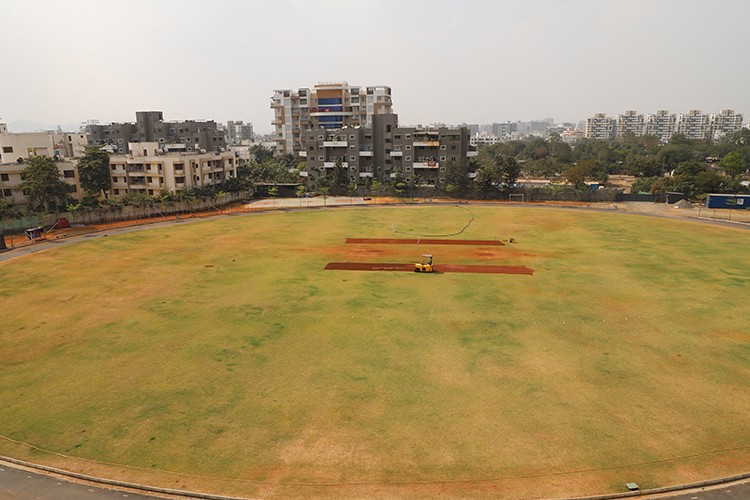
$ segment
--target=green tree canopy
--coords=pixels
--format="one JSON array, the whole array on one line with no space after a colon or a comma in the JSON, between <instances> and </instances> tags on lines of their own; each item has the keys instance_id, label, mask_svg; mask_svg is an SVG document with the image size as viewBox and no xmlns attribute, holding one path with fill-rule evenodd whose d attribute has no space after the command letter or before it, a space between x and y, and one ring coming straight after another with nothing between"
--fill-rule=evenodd
<instances>
[{"instance_id":1,"label":"green tree canopy","mask_svg":"<svg viewBox=\"0 0 750 500\"><path fill-rule=\"evenodd\" d=\"M109 154L102 150L102 146L87 146L84 155L79 161L77 166L80 185L86 192L96 196L101 192L107 199L111 186L111 181L109 159Z\"/></svg>"},{"instance_id":2,"label":"green tree canopy","mask_svg":"<svg viewBox=\"0 0 750 500\"><path fill-rule=\"evenodd\" d=\"M747 165L742 155L738 152L733 152L728 154L720 161L719 166L730 178L734 180L747 171Z\"/></svg>"},{"instance_id":3,"label":"green tree canopy","mask_svg":"<svg viewBox=\"0 0 750 500\"><path fill-rule=\"evenodd\" d=\"M71 188L63 182L61 173L53 158L46 156L32 156L27 161L27 166L21 171L21 188L27 197L29 206L32 210L43 211L51 209L53 204L64 204Z\"/></svg>"}]
</instances>

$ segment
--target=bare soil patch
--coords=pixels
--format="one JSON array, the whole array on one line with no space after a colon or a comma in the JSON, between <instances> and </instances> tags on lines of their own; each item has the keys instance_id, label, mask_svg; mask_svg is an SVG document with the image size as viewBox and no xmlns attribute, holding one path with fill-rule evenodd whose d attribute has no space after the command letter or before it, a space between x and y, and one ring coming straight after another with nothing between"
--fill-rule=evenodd
<instances>
[{"instance_id":1,"label":"bare soil patch","mask_svg":"<svg viewBox=\"0 0 750 500\"><path fill-rule=\"evenodd\" d=\"M449 272L464 273L497 274L518 274L533 275L534 270L525 266L474 265L448 264L442 264L434 267L436 273L451 273ZM393 263L373 263L351 262L329 262L324 269L328 270L347 270L370 271L386 271L411 272L415 269L413 264Z\"/></svg>"},{"instance_id":2,"label":"bare soil patch","mask_svg":"<svg viewBox=\"0 0 750 500\"><path fill-rule=\"evenodd\" d=\"M416 245L421 244L444 245L475 245L502 246L505 244L498 240L472 240L458 239L454 240L427 238L346 238L346 244L407 244Z\"/></svg>"}]
</instances>

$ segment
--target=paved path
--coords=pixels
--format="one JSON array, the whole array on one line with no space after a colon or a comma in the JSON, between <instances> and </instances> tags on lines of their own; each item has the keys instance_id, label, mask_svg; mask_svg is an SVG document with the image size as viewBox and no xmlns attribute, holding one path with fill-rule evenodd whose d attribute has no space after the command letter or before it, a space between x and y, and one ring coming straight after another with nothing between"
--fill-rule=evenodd
<instances>
[{"instance_id":1,"label":"paved path","mask_svg":"<svg viewBox=\"0 0 750 500\"><path fill-rule=\"evenodd\" d=\"M750 483L746 482L741 484L736 484L728 486L695 492L678 494L675 496L661 496L666 500L746 500L750 499Z\"/></svg>"},{"instance_id":2,"label":"paved path","mask_svg":"<svg viewBox=\"0 0 750 500\"><path fill-rule=\"evenodd\" d=\"M150 500L157 498L168 498L159 496L146 496L142 494L108 489L79 483L71 482L51 476L19 469L5 463L0 463L0 500ZM717 488L680 494L672 493L659 496L647 496L643 499L686 500L750 500L750 482L746 482ZM170 498L179 498L172 495ZM641 497L632 497L636 499Z\"/></svg>"},{"instance_id":3,"label":"paved path","mask_svg":"<svg viewBox=\"0 0 750 500\"><path fill-rule=\"evenodd\" d=\"M4 464L0 464L0 500L121 500L125 499L134 500L153 500L160 497L146 496L140 494L106 489L78 483L70 482L59 478L15 468Z\"/></svg>"}]
</instances>

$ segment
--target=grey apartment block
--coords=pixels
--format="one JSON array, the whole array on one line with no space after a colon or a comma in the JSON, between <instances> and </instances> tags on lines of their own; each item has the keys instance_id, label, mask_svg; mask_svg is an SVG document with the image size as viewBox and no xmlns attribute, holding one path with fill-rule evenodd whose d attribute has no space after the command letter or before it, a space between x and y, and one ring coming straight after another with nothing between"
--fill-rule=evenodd
<instances>
[{"instance_id":1,"label":"grey apartment block","mask_svg":"<svg viewBox=\"0 0 750 500\"><path fill-rule=\"evenodd\" d=\"M432 128L399 127L397 114L380 114L372 117L372 127L358 127L335 129L320 128L304 132L302 156L306 158L308 177L315 185L322 178L331 175L338 160L348 173L349 182L358 183L367 182L368 178L388 182L400 176L409 184L438 186L445 182L446 169L449 162L463 163L468 168L469 158L475 154L469 143L470 136L468 127L450 128L444 127Z\"/></svg>"},{"instance_id":2,"label":"grey apartment block","mask_svg":"<svg viewBox=\"0 0 750 500\"><path fill-rule=\"evenodd\" d=\"M110 145L115 153L129 153L129 143L146 142L156 142L163 151L190 152L217 152L222 151L227 147L223 132L219 130L215 121L164 121L162 111L138 111L136 115L136 123L112 123L108 125L93 124L88 126L89 144L94 145Z\"/></svg>"}]
</instances>

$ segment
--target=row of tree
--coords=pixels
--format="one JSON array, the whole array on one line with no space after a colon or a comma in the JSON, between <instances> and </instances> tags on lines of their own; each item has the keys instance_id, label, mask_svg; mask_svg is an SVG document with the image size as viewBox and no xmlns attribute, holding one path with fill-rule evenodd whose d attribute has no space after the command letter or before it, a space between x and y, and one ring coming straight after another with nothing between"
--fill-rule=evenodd
<instances>
[{"instance_id":1,"label":"row of tree","mask_svg":"<svg viewBox=\"0 0 750 500\"><path fill-rule=\"evenodd\" d=\"M449 194L487 194L512 187L522 175L564 180L575 187L582 187L588 179L606 183L611 174L626 174L637 176L632 192L680 191L694 197L709 192L740 192L748 189L741 181L750 164L750 129L743 129L716 142L690 140L676 133L665 146L654 136L630 137L619 140L581 140L571 147L557 136L483 146L471 163L451 161L445 163L444 183L436 187ZM86 197L80 203L72 197L71 186L64 182L54 160L47 157L31 157L21 174L23 190L27 197L29 211L48 211L59 207L122 203L143 203L155 200L185 199L212 196L219 192L240 192L262 183L278 184L301 183L305 164L291 154L277 159L271 151L259 146L252 149L253 159L238 166L237 175L217 185L193 188L176 193L163 192L153 197L142 195L128 195L110 201L111 176L108 153L97 146L89 146L78 163L78 179ZM382 179L362 178L353 183L341 161L337 161L331 172L297 192L301 197L307 189L337 193L405 193L423 180L416 176L408 184L399 172L393 177L387 171ZM0 204L0 217L18 213L18 208L5 201Z\"/></svg>"}]
</instances>

